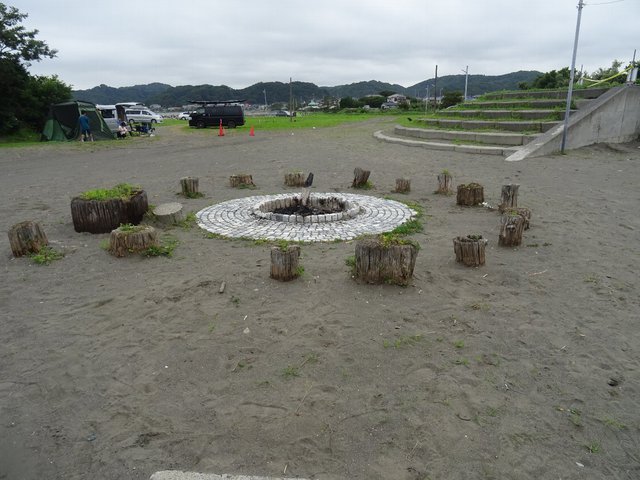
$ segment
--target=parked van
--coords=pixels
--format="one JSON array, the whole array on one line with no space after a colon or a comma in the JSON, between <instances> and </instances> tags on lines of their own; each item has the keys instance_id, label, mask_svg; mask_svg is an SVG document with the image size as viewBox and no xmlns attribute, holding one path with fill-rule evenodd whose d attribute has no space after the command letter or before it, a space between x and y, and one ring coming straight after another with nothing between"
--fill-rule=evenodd
<instances>
[{"instance_id":1,"label":"parked van","mask_svg":"<svg viewBox=\"0 0 640 480\"><path fill-rule=\"evenodd\" d=\"M189 126L193 127L202 128L209 126L218 127L221 121L224 127L233 128L244 125L245 121L243 108L241 104L235 101L192 101L191 103L200 105L195 111L190 114Z\"/></svg>"},{"instance_id":2,"label":"parked van","mask_svg":"<svg viewBox=\"0 0 640 480\"><path fill-rule=\"evenodd\" d=\"M118 126L123 122L128 123L128 119L125 110L125 106L121 104L115 105L96 105L97 110L100 112L105 122L113 133L118 132Z\"/></svg>"}]
</instances>

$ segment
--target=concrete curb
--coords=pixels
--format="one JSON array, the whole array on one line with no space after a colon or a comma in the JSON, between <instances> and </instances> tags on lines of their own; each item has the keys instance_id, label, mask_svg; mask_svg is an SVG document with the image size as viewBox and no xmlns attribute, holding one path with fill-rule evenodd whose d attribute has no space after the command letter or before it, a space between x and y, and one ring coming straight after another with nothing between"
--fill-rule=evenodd
<instances>
[{"instance_id":1,"label":"concrete curb","mask_svg":"<svg viewBox=\"0 0 640 480\"><path fill-rule=\"evenodd\" d=\"M299 477L296 478L286 477L274 477L252 476L239 475L221 474L206 474L193 472L173 471L159 471L151 475L150 480L307 480Z\"/></svg>"}]
</instances>

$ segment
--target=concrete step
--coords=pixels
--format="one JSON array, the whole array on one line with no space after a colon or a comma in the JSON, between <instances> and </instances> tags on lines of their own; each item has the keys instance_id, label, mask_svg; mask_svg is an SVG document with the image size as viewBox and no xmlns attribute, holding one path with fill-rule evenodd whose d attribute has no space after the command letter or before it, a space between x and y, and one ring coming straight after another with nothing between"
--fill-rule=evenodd
<instances>
[{"instance_id":1,"label":"concrete step","mask_svg":"<svg viewBox=\"0 0 640 480\"><path fill-rule=\"evenodd\" d=\"M158 471L151 475L150 480L306 480L300 477L293 478L257 476L249 475L216 474L209 474L193 472L175 471Z\"/></svg>"},{"instance_id":2,"label":"concrete step","mask_svg":"<svg viewBox=\"0 0 640 480\"><path fill-rule=\"evenodd\" d=\"M564 117L565 112L560 110L545 109L531 110L502 110L498 109L484 110L480 109L476 110L447 110L438 111L438 116L452 116L468 118L503 119L507 120L509 119L536 120L553 118L561 121Z\"/></svg>"},{"instance_id":3,"label":"concrete step","mask_svg":"<svg viewBox=\"0 0 640 480\"><path fill-rule=\"evenodd\" d=\"M542 109L552 109L566 106L566 100L562 99L521 99L517 100L491 101L480 101L466 102L458 105L454 108L450 110L465 109L488 109L501 108Z\"/></svg>"},{"instance_id":4,"label":"concrete step","mask_svg":"<svg viewBox=\"0 0 640 480\"><path fill-rule=\"evenodd\" d=\"M543 98L550 99L554 98L559 99L566 99L567 93L567 89L562 90L528 90L504 92L496 92L483 95L483 98L487 100L513 99L528 98ZM574 89L572 93L572 98L583 98L592 99L597 98L608 90L608 88L589 88L587 89Z\"/></svg>"},{"instance_id":5,"label":"concrete step","mask_svg":"<svg viewBox=\"0 0 640 480\"><path fill-rule=\"evenodd\" d=\"M493 155L508 156L518 151L518 147L493 146L479 145L458 145L453 143L416 140L392 135L381 130L374 132L374 137L382 141L414 147L420 147L433 150L440 150L453 151L463 153Z\"/></svg>"},{"instance_id":6,"label":"concrete step","mask_svg":"<svg viewBox=\"0 0 640 480\"><path fill-rule=\"evenodd\" d=\"M506 121L484 120L469 120L447 119L416 119L415 121L428 126L446 129L477 130L496 130L514 132L545 132L551 129L560 122L555 121L549 122L523 121Z\"/></svg>"},{"instance_id":7,"label":"concrete step","mask_svg":"<svg viewBox=\"0 0 640 480\"><path fill-rule=\"evenodd\" d=\"M536 138L540 134L528 135L518 133L500 132L502 133L493 132L465 131L455 130L433 129L411 128L400 126L396 126L394 130L395 135L430 140L442 140L453 141L457 140L480 143L495 146L519 146L524 145Z\"/></svg>"}]
</instances>

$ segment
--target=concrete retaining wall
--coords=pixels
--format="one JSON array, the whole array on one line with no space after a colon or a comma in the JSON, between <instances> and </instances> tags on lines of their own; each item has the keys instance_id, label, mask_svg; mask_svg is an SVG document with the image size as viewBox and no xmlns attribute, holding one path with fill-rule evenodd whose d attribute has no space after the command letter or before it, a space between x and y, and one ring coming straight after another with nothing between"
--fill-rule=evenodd
<instances>
[{"instance_id":1,"label":"concrete retaining wall","mask_svg":"<svg viewBox=\"0 0 640 480\"><path fill-rule=\"evenodd\" d=\"M578 111L570 117L565 149L570 150L597 143L622 143L632 141L640 136L640 85L623 85L609 90L591 103L583 110ZM564 124L561 123L536 139L506 159L508 161L518 161L530 157L541 156L561 151L561 147Z\"/></svg>"}]
</instances>

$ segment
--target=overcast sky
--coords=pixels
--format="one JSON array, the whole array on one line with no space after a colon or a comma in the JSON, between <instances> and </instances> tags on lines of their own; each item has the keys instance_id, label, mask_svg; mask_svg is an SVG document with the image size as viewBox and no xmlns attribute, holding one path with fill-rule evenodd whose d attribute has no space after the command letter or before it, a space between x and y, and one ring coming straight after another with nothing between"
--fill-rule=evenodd
<instances>
[{"instance_id":1,"label":"overcast sky","mask_svg":"<svg viewBox=\"0 0 640 480\"><path fill-rule=\"evenodd\" d=\"M91 0L2 0L29 15L23 25L41 31L38 37L59 52L56 58L34 63L29 72L38 75L56 75L75 89L86 89L102 84L117 87L160 82L175 86L207 84L243 88L261 81L304 81L327 87L374 79L407 87L432 77L437 64L439 76L457 74L468 65L470 74L498 75L520 70L548 71L570 65L577 18L577 0L181 0L138 0L95 2ZM613 59L630 62L635 48L640 48L640 0L587 0L583 9L577 63L588 72L610 65Z\"/></svg>"}]
</instances>

